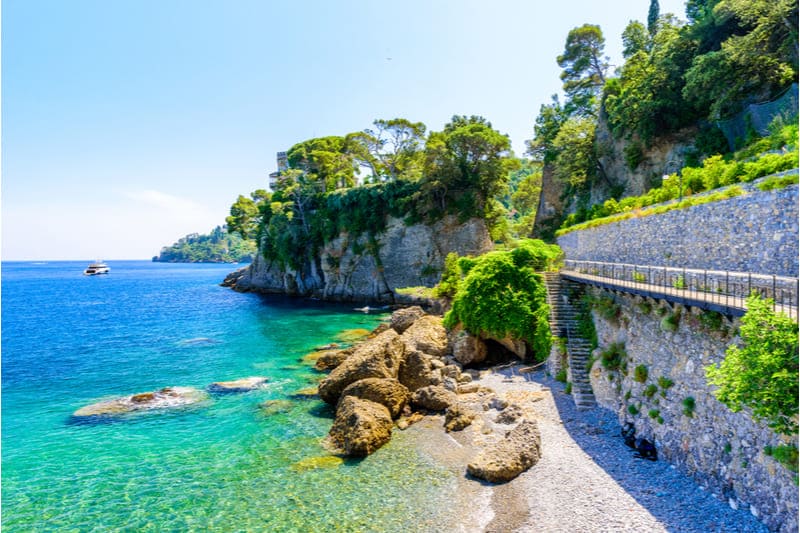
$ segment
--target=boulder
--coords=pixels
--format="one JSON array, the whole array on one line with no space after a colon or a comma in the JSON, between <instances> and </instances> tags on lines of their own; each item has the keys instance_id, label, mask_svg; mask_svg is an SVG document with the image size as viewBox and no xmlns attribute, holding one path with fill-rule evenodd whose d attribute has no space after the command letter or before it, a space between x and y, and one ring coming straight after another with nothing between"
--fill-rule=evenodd
<instances>
[{"instance_id":1,"label":"boulder","mask_svg":"<svg viewBox=\"0 0 800 533\"><path fill-rule=\"evenodd\" d=\"M397 418L409 401L410 394L407 388L394 378L367 378L355 382L346 387L342 393L340 403L346 396L353 396L380 404L387 408L393 420Z\"/></svg>"},{"instance_id":2,"label":"boulder","mask_svg":"<svg viewBox=\"0 0 800 533\"><path fill-rule=\"evenodd\" d=\"M294 402L284 399L274 399L272 400L268 400L260 404L259 407L263 415L268 416L289 412L294 406Z\"/></svg>"},{"instance_id":3,"label":"boulder","mask_svg":"<svg viewBox=\"0 0 800 533\"><path fill-rule=\"evenodd\" d=\"M509 404L506 408L502 409L496 418L495 421L500 424L512 424L517 422L524 416L524 412L520 406L516 404Z\"/></svg>"},{"instance_id":4,"label":"boulder","mask_svg":"<svg viewBox=\"0 0 800 533\"><path fill-rule=\"evenodd\" d=\"M461 404L457 403L447 408L445 415L445 420L444 427L447 432L462 430L470 425L476 416L474 412Z\"/></svg>"},{"instance_id":5,"label":"boulder","mask_svg":"<svg viewBox=\"0 0 800 533\"><path fill-rule=\"evenodd\" d=\"M354 347L352 355L346 359L338 366L324 379L319 383L319 394L324 401L330 404L336 404L345 388L352 383L367 378L396 378L404 352L404 347L399 335L391 329Z\"/></svg>"},{"instance_id":6,"label":"boulder","mask_svg":"<svg viewBox=\"0 0 800 533\"><path fill-rule=\"evenodd\" d=\"M452 348L453 356L457 361L463 365L468 365L481 363L486 359L488 352L487 346L483 340L462 330L452 336Z\"/></svg>"},{"instance_id":7,"label":"boulder","mask_svg":"<svg viewBox=\"0 0 800 533\"><path fill-rule=\"evenodd\" d=\"M347 349L337 350L329 350L322 353L315 363L316 370L321 371L329 371L334 369L343 363L353 352L352 347Z\"/></svg>"},{"instance_id":8,"label":"boulder","mask_svg":"<svg viewBox=\"0 0 800 533\"><path fill-rule=\"evenodd\" d=\"M215 382L211 384L207 387L209 391L219 393L226 393L247 392L262 387L269 379L265 377L253 376L231 381Z\"/></svg>"},{"instance_id":9,"label":"boulder","mask_svg":"<svg viewBox=\"0 0 800 533\"><path fill-rule=\"evenodd\" d=\"M405 343L407 351L416 350L426 353L435 357L444 357L448 351L447 333L442 323L442 318L430 315L426 315L415 321L402 335L403 342Z\"/></svg>"},{"instance_id":10,"label":"boulder","mask_svg":"<svg viewBox=\"0 0 800 533\"><path fill-rule=\"evenodd\" d=\"M411 399L411 403L416 406L433 411L442 411L446 409L451 405L456 403L457 399L456 394L448 390L441 386L435 385L430 385L419 389L414 392Z\"/></svg>"},{"instance_id":11,"label":"boulder","mask_svg":"<svg viewBox=\"0 0 800 533\"><path fill-rule=\"evenodd\" d=\"M408 352L401 363L398 375L398 380L412 392L422 387L430 385L437 385L441 383L441 374L437 370L433 360L430 356L417 350L413 350Z\"/></svg>"},{"instance_id":12,"label":"boulder","mask_svg":"<svg viewBox=\"0 0 800 533\"><path fill-rule=\"evenodd\" d=\"M95 417L111 417L139 411L174 408L182 407L200 402L208 398L206 392L190 387L168 387L157 391L141 393L99 402L84 407L74 412L72 416L78 418Z\"/></svg>"},{"instance_id":13,"label":"boulder","mask_svg":"<svg viewBox=\"0 0 800 533\"><path fill-rule=\"evenodd\" d=\"M329 433L331 443L344 451L347 456L365 456L372 453L391 439L392 420L388 409L382 405L352 396L345 396L337 408L335 419Z\"/></svg>"},{"instance_id":14,"label":"boulder","mask_svg":"<svg viewBox=\"0 0 800 533\"><path fill-rule=\"evenodd\" d=\"M393 313L391 317L390 326L399 334L403 333L418 319L426 314L422 308L418 306L412 306L405 308L399 309Z\"/></svg>"},{"instance_id":15,"label":"boulder","mask_svg":"<svg viewBox=\"0 0 800 533\"><path fill-rule=\"evenodd\" d=\"M470 475L493 483L498 483L510 481L535 464L541 456L541 439L538 426L534 420L523 419L517 426L506 434L505 438L489 446L480 452L468 465L467 470Z\"/></svg>"}]
</instances>

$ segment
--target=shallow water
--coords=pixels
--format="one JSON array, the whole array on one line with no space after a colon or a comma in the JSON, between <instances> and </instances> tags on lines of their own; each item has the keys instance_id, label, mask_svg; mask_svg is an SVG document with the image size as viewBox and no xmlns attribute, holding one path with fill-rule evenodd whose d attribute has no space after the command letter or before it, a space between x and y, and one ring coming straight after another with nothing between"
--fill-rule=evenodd
<instances>
[{"instance_id":1,"label":"shallow water","mask_svg":"<svg viewBox=\"0 0 800 533\"><path fill-rule=\"evenodd\" d=\"M298 360L316 346L331 342L342 329L374 328L383 317L356 312L348 307L238 293L218 286L231 265L188 265L112 261L110 276L83 277L83 262L2 263L2 526L4 531L100 530L325 531L417 531L438 529L436 516L430 512L455 489L455 476L416 451L397 430L391 443L363 461L326 461L314 468L313 458L327 455L320 442L331 425L332 411L318 399L297 399L292 393L315 384L320 374ZM206 387L209 383L255 375L270 377L266 388L241 394L211 395L208 401L188 408L139 414L107 423L76 424L70 414L99 400L172 386ZM259 406L267 400L291 400L287 411L268 414Z\"/></svg>"}]
</instances>

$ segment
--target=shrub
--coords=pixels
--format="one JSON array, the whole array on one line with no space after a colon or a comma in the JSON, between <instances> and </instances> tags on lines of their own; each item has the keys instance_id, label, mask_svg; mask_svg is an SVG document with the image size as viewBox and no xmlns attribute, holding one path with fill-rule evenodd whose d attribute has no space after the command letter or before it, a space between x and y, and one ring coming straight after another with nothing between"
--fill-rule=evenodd
<instances>
[{"instance_id":1,"label":"shrub","mask_svg":"<svg viewBox=\"0 0 800 533\"><path fill-rule=\"evenodd\" d=\"M673 332L677 331L679 325L680 319L680 313L676 311L668 314L661 320L660 325L661 329L666 332Z\"/></svg>"},{"instance_id":2,"label":"shrub","mask_svg":"<svg viewBox=\"0 0 800 533\"><path fill-rule=\"evenodd\" d=\"M765 446L763 451L765 455L773 457L777 461L796 473L798 472L798 448L793 445L779 445L774 447L770 446Z\"/></svg>"},{"instance_id":3,"label":"shrub","mask_svg":"<svg viewBox=\"0 0 800 533\"><path fill-rule=\"evenodd\" d=\"M673 287L677 289L682 290L686 288L686 283L685 279L683 275L679 275L673 282Z\"/></svg>"},{"instance_id":4,"label":"shrub","mask_svg":"<svg viewBox=\"0 0 800 533\"><path fill-rule=\"evenodd\" d=\"M461 279L461 273L458 264L459 257L457 253L451 252L446 256L443 270L440 282L434 288L434 294L438 297L443 297L452 298L457 292Z\"/></svg>"},{"instance_id":5,"label":"shrub","mask_svg":"<svg viewBox=\"0 0 800 533\"><path fill-rule=\"evenodd\" d=\"M634 380L640 383L645 383L647 379L648 375L648 370L647 366L643 365L638 365L634 370Z\"/></svg>"},{"instance_id":6,"label":"shrub","mask_svg":"<svg viewBox=\"0 0 800 533\"><path fill-rule=\"evenodd\" d=\"M661 412L657 409L652 409L648 411L648 416L655 419L655 418L659 417L660 413Z\"/></svg>"},{"instance_id":7,"label":"shrub","mask_svg":"<svg viewBox=\"0 0 800 533\"><path fill-rule=\"evenodd\" d=\"M631 398L632 392L631 394L631 390L627 390L624 396L624 400L627 401Z\"/></svg>"},{"instance_id":8,"label":"shrub","mask_svg":"<svg viewBox=\"0 0 800 533\"><path fill-rule=\"evenodd\" d=\"M567 383L564 390L565 394L571 394L572 390L572 382L567 382Z\"/></svg>"},{"instance_id":9,"label":"shrub","mask_svg":"<svg viewBox=\"0 0 800 533\"><path fill-rule=\"evenodd\" d=\"M663 376L660 376L657 381L658 385L661 389L661 393L659 394L663 397L666 397L666 391L674 384L673 380Z\"/></svg>"},{"instance_id":10,"label":"shrub","mask_svg":"<svg viewBox=\"0 0 800 533\"><path fill-rule=\"evenodd\" d=\"M781 189L793 184L798 184L799 178L798 174L789 174L791 175L779 176L774 176L765 180L758 184L758 188L763 191L767 191Z\"/></svg>"},{"instance_id":11,"label":"shrub","mask_svg":"<svg viewBox=\"0 0 800 533\"><path fill-rule=\"evenodd\" d=\"M627 144L623 150L623 152L628 169L634 171L641 163L644 159L644 152L642 144L640 142L634 141Z\"/></svg>"},{"instance_id":12,"label":"shrub","mask_svg":"<svg viewBox=\"0 0 800 533\"><path fill-rule=\"evenodd\" d=\"M716 397L735 412L746 406L750 407L756 417L766 421L772 429L785 434L796 434L798 430L797 422L798 408L798 324L784 315L774 313L771 299L764 300L754 295L747 299L747 313L741 318L740 334L742 346L733 345L729 346L724 360L718 364L706 367L706 373L709 383L717 386Z\"/></svg>"},{"instance_id":13,"label":"shrub","mask_svg":"<svg viewBox=\"0 0 800 533\"><path fill-rule=\"evenodd\" d=\"M707 330L712 331L721 331L723 328L723 317L720 313L713 311L703 311L699 316L699 320L702 327Z\"/></svg>"},{"instance_id":14,"label":"shrub","mask_svg":"<svg viewBox=\"0 0 800 533\"><path fill-rule=\"evenodd\" d=\"M552 340L549 324L549 308L545 302L546 296L543 280L529 265L530 257L523 252L516 255L512 252L490 252L476 259L474 264L461 282L453 300L452 309L444 316L444 325L450 329L461 323L468 332L477 335L483 334L502 339L508 336L526 341L530 345L537 360L544 360L549 353Z\"/></svg>"},{"instance_id":15,"label":"shrub","mask_svg":"<svg viewBox=\"0 0 800 533\"><path fill-rule=\"evenodd\" d=\"M646 275L638 272L633 271L632 276L633 281L640 283L644 283L646 280Z\"/></svg>"},{"instance_id":16,"label":"shrub","mask_svg":"<svg viewBox=\"0 0 800 533\"><path fill-rule=\"evenodd\" d=\"M611 343L600 355L602 366L607 370L612 371L619 370L623 361L627 356L625 349L625 345L622 343Z\"/></svg>"},{"instance_id":17,"label":"shrub","mask_svg":"<svg viewBox=\"0 0 800 533\"><path fill-rule=\"evenodd\" d=\"M695 399L690 396L685 398L682 402L683 408L683 414L690 418L694 416L695 403Z\"/></svg>"},{"instance_id":18,"label":"shrub","mask_svg":"<svg viewBox=\"0 0 800 533\"><path fill-rule=\"evenodd\" d=\"M636 308L641 314L648 315L650 314L652 310L652 306L650 303L646 302L643 302L636 304Z\"/></svg>"},{"instance_id":19,"label":"shrub","mask_svg":"<svg viewBox=\"0 0 800 533\"><path fill-rule=\"evenodd\" d=\"M613 320L617 318L620 312L620 307L612 297L600 296L595 298L591 299L591 304L593 309L598 312L599 315L607 320Z\"/></svg>"},{"instance_id":20,"label":"shrub","mask_svg":"<svg viewBox=\"0 0 800 533\"><path fill-rule=\"evenodd\" d=\"M656 420L659 424L663 424L664 422L664 421L663 417L659 415Z\"/></svg>"},{"instance_id":21,"label":"shrub","mask_svg":"<svg viewBox=\"0 0 800 533\"><path fill-rule=\"evenodd\" d=\"M630 404L627 409L630 414L635 416L635 415L639 414L639 410L636 405Z\"/></svg>"},{"instance_id":22,"label":"shrub","mask_svg":"<svg viewBox=\"0 0 800 533\"><path fill-rule=\"evenodd\" d=\"M644 394L648 399L653 397L656 393L658 391L658 387L654 384L650 384L644 389Z\"/></svg>"},{"instance_id":23,"label":"shrub","mask_svg":"<svg viewBox=\"0 0 800 533\"><path fill-rule=\"evenodd\" d=\"M567 381L567 371L566 369L562 369L557 372L555 376L555 380L564 383L568 382Z\"/></svg>"}]
</instances>

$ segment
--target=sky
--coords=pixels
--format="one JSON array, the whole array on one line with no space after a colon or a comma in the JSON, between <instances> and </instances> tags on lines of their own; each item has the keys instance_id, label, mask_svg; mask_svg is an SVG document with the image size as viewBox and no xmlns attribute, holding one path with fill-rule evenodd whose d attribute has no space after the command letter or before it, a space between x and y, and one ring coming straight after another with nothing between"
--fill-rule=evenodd
<instances>
[{"instance_id":1,"label":"sky","mask_svg":"<svg viewBox=\"0 0 800 533\"><path fill-rule=\"evenodd\" d=\"M189 232L206 233L222 223L236 197L267 186L267 175L276 169L275 153L314 136L341 135L369 128L374 120L400 117L425 123L429 130L441 130L453 115L481 115L510 137L516 155L523 156L538 111L561 87L557 62L569 30L585 23L600 25L606 39L606 53L614 65L621 65L621 32L630 20L646 21L650 0L406 0L400 3L371 0L2 0L2 128L0 132L2 175L2 260L39 260L148 259ZM684 19L684 0L660 0L661 14L671 12Z\"/></svg>"}]
</instances>

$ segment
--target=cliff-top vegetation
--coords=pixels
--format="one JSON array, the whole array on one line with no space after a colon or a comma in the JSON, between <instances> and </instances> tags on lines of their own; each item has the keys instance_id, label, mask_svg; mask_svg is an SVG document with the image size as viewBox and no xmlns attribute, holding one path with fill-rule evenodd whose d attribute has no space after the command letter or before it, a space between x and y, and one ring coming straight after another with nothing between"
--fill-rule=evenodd
<instances>
[{"instance_id":1,"label":"cliff-top vegetation","mask_svg":"<svg viewBox=\"0 0 800 533\"><path fill-rule=\"evenodd\" d=\"M228 232L226 226L217 226L208 234L190 234L180 239L170 246L163 247L158 255L151 258L155 262L192 263L227 263L250 262L256 253L256 245L254 241L242 237L238 234Z\"/></svg>"}]
</instances>

